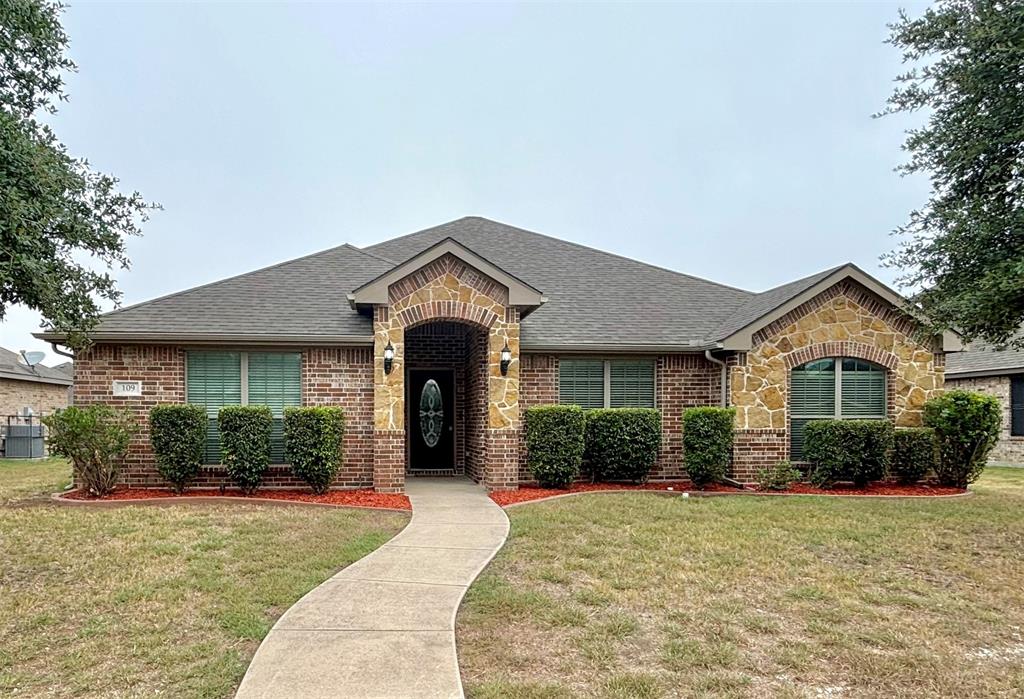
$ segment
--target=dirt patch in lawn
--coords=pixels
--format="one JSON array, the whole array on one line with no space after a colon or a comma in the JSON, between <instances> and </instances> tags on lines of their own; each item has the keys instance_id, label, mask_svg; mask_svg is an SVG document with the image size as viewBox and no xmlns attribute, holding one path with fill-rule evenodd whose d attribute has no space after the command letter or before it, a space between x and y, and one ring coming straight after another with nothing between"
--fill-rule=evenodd
<instances>
[{"instance_id":1,"label":"dirt patch in lawn","mask_svg":"<svg viewBox=\"0 0 1024 699\"><path fill-rule=\"evenodd\" d=\"M341 506L406 510L411 510L411 503L406 495L377 493L370 489L344 490L332 490L320 495L298 490L262 490L253 495L247 495L238 489L188 491L180 495L166 489L148 488L119 488L110 494L102 497L95 497L82 490L72 491L61 496L65 499L80 501L129 501L158 499L163 500L222 497L241 498L255 502L262 500L285 501Z\"/></svg>"}]
</instances>

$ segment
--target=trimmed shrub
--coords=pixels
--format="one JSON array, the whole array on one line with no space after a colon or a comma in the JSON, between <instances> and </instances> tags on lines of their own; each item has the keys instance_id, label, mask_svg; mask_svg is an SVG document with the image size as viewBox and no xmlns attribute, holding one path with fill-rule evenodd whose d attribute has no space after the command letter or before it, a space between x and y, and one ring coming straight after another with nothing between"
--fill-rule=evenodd
<instances>
[{"instance_id":1,"label":"trimmed shrub","mask_svg":"<svg viewBox=\"0 0 1024 699\"><path fill-rule=\"evenodd\" d=\"M198 473L203 461L208 425L207 413L203 407L194 405L160 405L152 408L149 415L150 441L155 455L157 470L168 481L175 492L182 493Z\"/></svg>"},{"instance_id":2,"label":"trimmed shrub","mask_svg":"<svg viewBox=\"0 0 1024 699\"><path fill-rule=\"evenodd\" d=\"M586 414L578 405L544 405L528 408L525 412L527 462L531 472L541 486L547 488L567 488L580 472L585 446Z\"/></svg>"},{"instance_id":3,"label":"trimmed shrub","mask_svg":"<svg viewBox=\"0 0 1024 699\"><path fill-rule=\"evenodd\" d=\"M683 416L683 455L684 465L692 482L699 488L709 483L721 481L727 473L733 445L735 414L735 408L703 407L684 409Z\"/></svg>"},{"instance_id":4,"label":"trimmed shrub","mask_svg":"<svg viewBox=\"0 0 1024 699\"><path fill-rule=\"evenodd\" d=\"M934 431L930 428L907 428L896 430L894 434L894 443L891 458L890 473L899 483L908 485L916 483L935 467L937 452L937 444Z\"/></svg>"},{"instance_id":5,"label":"trimmed shrub","mask_svg":"<svg viewBox=\"0 0 1024 699\"><path fill-rule=\"evenodd\" d=\"M852 481L856 487L864 487L872 481L879 480L886 475L889 463L889 456L893 446L893 426L888 420L813 420L807 423L805 435L804 456L812 465L808 478L815 486L826 488L838 481Z\"/></svg>"},{"instance_id":6,"label":"trimmed shrub","mask_svg":"<svg viewBox=\"0 0 1024 699\"><path fill-rule=\"evenodd\" d=\"M586 412L585 461L595 480L606 481L627 480L640 483L646 480L657 458L661 445L661 414L656 408L613 408L609 409L594 409Z\"/></svg>"},{"instance_id":7,"label":"trimmed shrub","mask_svg":"<svg viewBox=\"0 0 1024 699\"><path fill-rule=\"evenodd\" d=\"M228 406L220 409L218 416L222 461L233 483L247 494L253 493L261 484L270 460L270 445L273 420L271 410L265 406Z\"/></svg>"},{"instance_id":8,"label":"trimmed shrub","mask_svg":"<svg viewBox=\"0 0 1024 699\"><path fill-rule=\"evenodd\" d=\"M105 405L98 404L82 407L69 407L42 418L49 431L48 444L51 453L71 460L76 479L88 493L98 496L105 495L113 490L120 477L120 465L132 438L137 432L137 425L127 411L117 410Z\"/></svg>"},{"instance_id":9,"label":"trimmed shrub","mask_svg":"<svg viewBox=\"0 0 1024 699\"><path fill-rule=\"evenodd\" d=\"M934 430L939 448L939 456L935 469L939 482L944 485L964 488L978 478L983 470L989 453L998 439L1002 416L998 400L992 396L955 389L928 401L924 407L924 424Z\"/></svg>"},{"instance_id":10,"label":"trimmed shrub","mask_svg":"<svg viewBox=\"0 0 1024 699\"><path fill-rule=\"evenodd\" d=\"M314 493L321 494L328 490L342 461L345 420L344 411L339 407L291 407L285 409L283 423L285 451L293 472L309 484Z\"/></svg>"},{"instance_id":11,"label":"trimmed shrub","mask_svg":"<svg viewBox=\"0 0 1024 699\"><path fill-rule=\"evenodd\" d=\"M775 466L763 468L758 471L756 478L758 485L758 489L764 491L783 491L788 490L793 483L798 481L802 476L801 472L797 469L793 467L789 461L780 461Z\"/></svg>"}]
</instances>

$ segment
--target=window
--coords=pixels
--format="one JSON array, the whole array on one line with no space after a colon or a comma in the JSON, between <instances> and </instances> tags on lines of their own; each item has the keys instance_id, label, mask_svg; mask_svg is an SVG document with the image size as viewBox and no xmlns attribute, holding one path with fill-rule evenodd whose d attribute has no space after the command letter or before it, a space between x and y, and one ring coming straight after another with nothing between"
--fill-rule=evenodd
<instances>
[{"instance_id":1,"label":"window","mask_svg":"<svg viewBox=\"0 0 1024 699\"><path fill-rule=\"evenodd\" d=\"M229 405L267 405L274 416L271 444L271 463L284 463L283 428L283 411L285 407L301 405L301 355L297 353L261 353L202 351L189 351L187 355L187 402L206 407L209 423L205 459L207 463L220 463L220 443L217 420L219 408Z\"/></svg>"},{"instance_id":2,"label":"window","mask_svg":"<svg viewBox=\"0 0 1024 699\"><path fill-rule=\"evenodd\" d=\"M810 362L792 369L790 387L790 400L791 458L797 460L801 459L806 423L812 419L883 419L887 417L886 382L886 372L884 368L862 360L849 358L830 358Z\"/></svg>"},{"instance_id":3,"label":"window","mask_svg":"<svg viewBox=\"0 0 1024 699\"><path fill-rule=\"evenodd\" d=\"M1010 403L1011 413L1011 436L1024 436L1024 376L1011 376L1011 399Z\"/></svg>"},{"instance_id":4,"label":"window","mask_svg":"<svg viewBox=\"0 0 1024 699\"><path fill-rule=\"evenodd\" d=\"M559 363L559 402L563 404L576 404L585 409L608 407L655 407L654 386L655 365L653 360L643 359L615 360L563 358Z\"/></svg>"}]
</instances>

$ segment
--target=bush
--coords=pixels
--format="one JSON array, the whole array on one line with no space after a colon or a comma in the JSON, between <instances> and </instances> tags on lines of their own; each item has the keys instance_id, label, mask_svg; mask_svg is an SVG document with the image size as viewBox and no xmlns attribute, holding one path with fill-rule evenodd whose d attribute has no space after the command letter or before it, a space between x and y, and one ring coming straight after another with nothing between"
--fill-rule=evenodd
<instances>
[{"instance_id":1,"label":"bush","mask_svg":"<svg viewBox=\"0 0 1024 699\"><path fill-rule=\"evenodd\" d=\"M984 468L988 454L998 439L1002 417L1000 405L997 399L988 395L955 389L929 401L924 406L924 423L935 431L939 449L939 456L935 469L939 482L944 485L964 488L978 478Z\"/></svg>"},{"instance_id":2,"label":"bush","mask_svg":"<svg viewBox=\"0 0 1024 699\"><path fill-rule=\"evenodd\" d=\"M928 472L934 468L936 461L937 445L934 431L930 428L910 428L896 430L894 434L894 443L891 458L890 473L900 484L914 484L921 480Z\"/></svg>"},{"instance_id":3,"label":"bush","mask_svg":"<svg viewBox=\"0 0 1024 699\"><path fill-rule=\"evenodd\" d=\"M285 451L293 472L309 484L314 493L321 494L328 490L342 461L345 420L344 411L338 407L293 407L285 409L283 423Z\"/></svg>"},{"instance_id":4,"label":"bush","mask_svg":"<svg viewBox=\"0 0 1024 699\"><path fill-rule=\"evenodd\" d=\"M683 453L684 465L694 486L701 488L708 483L717 482L724 478L727 472L732 451L735 417L735 408L700 407L687 409L683 412Z\"/></svg>"},{"instance_id":5,"label":"bush","mask_svg":"<svg viewBox=\"0 0 1024 699\"><path fill-rule=\"evenodd\" d=\"M893 443L893 426L886 420L813 420L807 423L804 447L804 457L813 465L808 475L811 483L819 487L829 487L837 481L852 481L855 486L864 487L872 481L881 479L886 475Z\"/></svg>"},{"instance_id":6,"label":"bush","mask_svg":"<svg viewBox=\"0 0 1024 699\"><path fill-rule=\"evenodd\" d=\"M120 463L128 448L131 440L137 431L137 426L127 411L117 410L105 405L92 405L84 407L69 407L41 419L49 430L48 442L51 453L67 458L71 461L75 476L89 494L99 496L112 492L120 477Z\"/></svg>"},{"instance_id":7,"label":"bush","mask_svg":"<svg viewBox=\"0 0 1024 699\"><path fill-rule=\"evenodd\" d=\"M657 458L661 444L661 416L657 409L650 408L589 409L586 413L585 460L595 480L627 480L641 483L646 480Z\"/></svg>"},{"instance_id":8,"label":"bush","mask_svg":"<svg viewBox=\"0 0 1024 699\"><path fill-rule=\"evenodd\" d=\"M270 461L270 445L273 420L270 409L265 406L230 406L219 409L218 420L221 443L222 460L232 481L246 494L251 494L260 486Z\"/></svg>"},{"instance_id":9,"label":"bush","mask_svg":"<svg viewBox=\"0 0 1024 699\"><path fill-rule=\"evenodd\" d=\"M157 470L168 481L176 492L181 493L196 476L203 462L208 424L207 412L203 407L194 405L162 405L152 408L149 415L150 441L155 455Z\"/></svg>"},{"instance_id":10,"label":"bush","mask_svg":"<svg viewBox=\"0 0 1024 699\"><path fill-rule=\"evenodd\" d=\"M797 469L793 467L789 461L781 461L772 467L767 467L759 470L756 477L759 490L783 491L788 490L793 483L799 480L802 476L801 472Z\"/></svg>"},{"instance_id":11,"label":"bush","mask_svg":"<svg viewBox=\"0 0 1024 699\"><path fill-rule=\"evenodd\" d=\"M530 408L525 411L527 462L531 472L541 486L547 488L567 488L579 474L584 453L586 422L586 415L578 405L545 405Z\"/></svg>"}]
</instances>

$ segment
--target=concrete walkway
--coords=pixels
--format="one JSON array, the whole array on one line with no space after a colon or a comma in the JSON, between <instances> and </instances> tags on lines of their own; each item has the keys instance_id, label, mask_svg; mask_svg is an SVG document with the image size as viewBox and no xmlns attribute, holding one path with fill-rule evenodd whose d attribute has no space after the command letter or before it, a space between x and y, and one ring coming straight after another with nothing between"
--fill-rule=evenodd
<instances>
[{"instance_id":1,"label":"concrete walkway","mask_svg":"<svg viewBox=\"0 0 1024 699\"><path fill-rule=\"evenodd\" d=\"M410 524L392 540L308 593L281 617L259 647L236 694L239 699L360 698L463 697L455 645L454 624L458 606L469 585L503 545L510 526L504 511L491 501L484 489L465 479L414 479L407 481L407 493L414 507Z\"/></svg>"}]
</instances>

